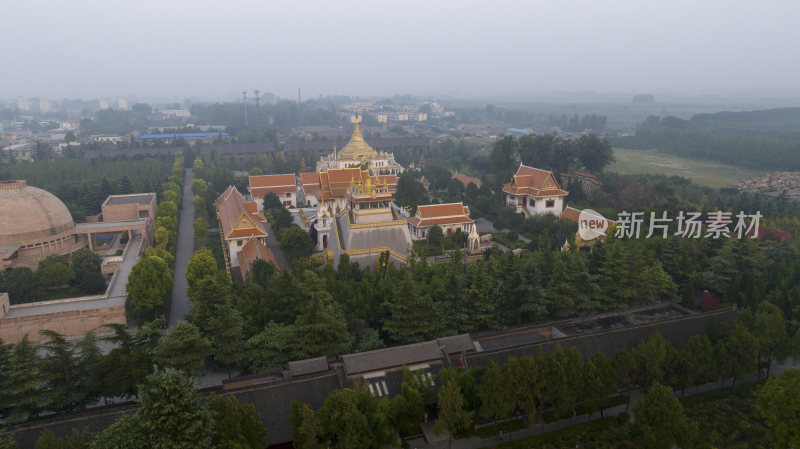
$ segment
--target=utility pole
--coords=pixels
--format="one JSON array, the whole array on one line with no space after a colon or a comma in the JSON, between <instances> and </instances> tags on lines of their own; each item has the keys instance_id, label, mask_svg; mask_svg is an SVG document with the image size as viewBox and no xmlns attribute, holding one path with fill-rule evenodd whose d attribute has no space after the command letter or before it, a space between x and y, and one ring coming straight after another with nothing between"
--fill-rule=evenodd
<instances>
[{"instance_id":1,"label":"utility pole","mask_svg":"<svg viewBox=\"0 0 800 449\"><path fill-rule=\"evenodd\" d=\"M258 89L254 89L254 93L257 111L256 120L256 130L257 132L260 127L261 122L260 109L260 95L261 91Z\"/></svg>"},{"instance_id":2,"label":"utility pole","mask_svg":"<svg viewBox=\"0 0 800 449\"><path fill-rule=\"evenodd\" d=\"M244 112L245 128L248 128L247 108L247 101L246 90L243 90L242 92L244 104Z\"/></svg>"}]
</instances>

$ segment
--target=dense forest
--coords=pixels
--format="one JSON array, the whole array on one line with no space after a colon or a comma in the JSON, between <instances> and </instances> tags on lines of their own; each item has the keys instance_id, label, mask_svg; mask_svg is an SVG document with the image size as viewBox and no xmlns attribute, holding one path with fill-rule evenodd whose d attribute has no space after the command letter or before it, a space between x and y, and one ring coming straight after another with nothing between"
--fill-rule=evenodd
<instances>
[{"instance_id":1,"label":"dense forest","mask_svg":"<svg viewBox=\"0 0 800 449\"><path fill-rule=\"evenodd\" d=\"M86 159L70 159L62 158L6 165L0 165L0 180L23 179L30 185L44 189L55 195L67 205L75 220L81 221L85 215L93 215L99 213L103 202L108 195L144 192L160 192L162 183L170 175L174 160L173 154L151 157L126 157Z\"/></svg>"},{"instance_id":2,"label":"dense forest","mask_svg":"<svg viewBox=\"0 0 800 449\"><path fill-rule=\"evenodd\" d=\"M797 130L800 125L800 107L757 111L733 112L720 112L712 114L698 114L687 120L671 116L664 117L650 116L638 126L635 135L615 138L611 141L616 147L638 149L653 149L683 157L714 160L732 165L764 170L800 170L800 144L797 140L800 134Z\"/></svg>"}]
</instances>

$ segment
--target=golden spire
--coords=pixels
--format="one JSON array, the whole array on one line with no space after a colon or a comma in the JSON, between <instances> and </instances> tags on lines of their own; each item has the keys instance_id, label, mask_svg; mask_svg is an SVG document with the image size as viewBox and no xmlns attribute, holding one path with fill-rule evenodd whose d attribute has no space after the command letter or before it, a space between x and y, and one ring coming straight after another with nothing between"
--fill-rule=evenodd
<instances>
[{"instance_id":1,"label":"golden spire","mask_svg":"<svg viewBox=\"0 0 800 449\"><path fill-rule=\"evenodd\" d=\"M379 156L376 150L371 147L364 139L359 126L358 115L356 114L354 130L350 140L340 152L339 155L342 159L347 160L360 161L371 160Z\"/></svg>"}]
</instances>

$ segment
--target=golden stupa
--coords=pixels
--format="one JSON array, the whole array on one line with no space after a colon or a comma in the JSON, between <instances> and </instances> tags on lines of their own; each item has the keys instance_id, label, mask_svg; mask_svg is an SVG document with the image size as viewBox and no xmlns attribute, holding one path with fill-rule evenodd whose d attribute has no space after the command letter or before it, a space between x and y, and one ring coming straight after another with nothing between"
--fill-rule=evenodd
<instances>
[{"instance_id":1,"label":"golden stupa","mask_svg":"<svg viewBox=\"0 0 800 449\"><path fill-rule=\"evenodd\" d=\"M342 150L338 152L338 159L342 160L365 161L371 160L379 157L378 152L369 145L364 139L359 127L358 119L356 118L354 130L350 140Z\"/></svg>"}]
</instances>

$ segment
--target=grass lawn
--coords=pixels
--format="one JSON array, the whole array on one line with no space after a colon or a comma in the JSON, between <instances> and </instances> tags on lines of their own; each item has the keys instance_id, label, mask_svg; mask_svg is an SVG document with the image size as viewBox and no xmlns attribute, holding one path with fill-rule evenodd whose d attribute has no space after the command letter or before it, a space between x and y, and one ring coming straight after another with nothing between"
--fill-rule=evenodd
<instances>
[{"instance_id":1,"label":"grass lawn","mask_svg":"<svg viewBox=\"0 0 800 449\"><path fill-rule=\"evenodd\" d=\"M726 187L742 180L762 176L768 172L742 168L711 161L689 159L658 152L654 150L634 150L615 148L614 153L616 160L605 169L609 172L614 172L622 174L658 174L683 176L698 184L716 188Z\"/></svg>"}]
</instances>

